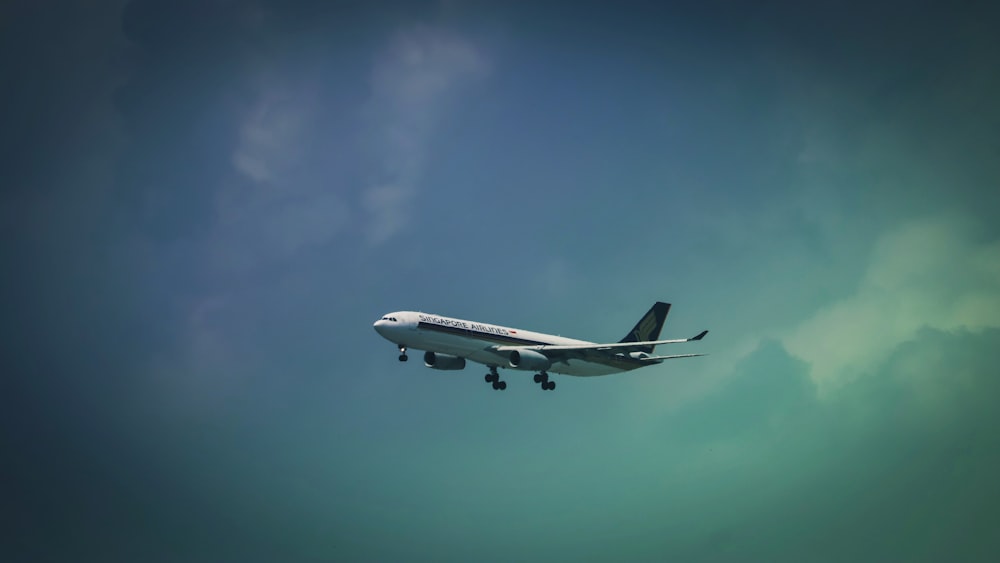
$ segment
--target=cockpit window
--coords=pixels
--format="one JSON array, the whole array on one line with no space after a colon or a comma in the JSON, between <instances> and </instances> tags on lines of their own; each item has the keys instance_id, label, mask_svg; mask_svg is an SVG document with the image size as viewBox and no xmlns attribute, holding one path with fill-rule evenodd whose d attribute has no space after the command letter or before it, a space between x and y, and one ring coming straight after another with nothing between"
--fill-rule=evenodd
<instances>
[{"instance_id":1,"label":"cockpit window","mask_svg":"<svg viewBox=\"0 0 1000 563\"><path fill-rule=\"evenodd\" d=\"M394 317L384 316L380 319L382 320L386 320L394 322L397 322L397 319Z\"/></svg>"}]
</instances>

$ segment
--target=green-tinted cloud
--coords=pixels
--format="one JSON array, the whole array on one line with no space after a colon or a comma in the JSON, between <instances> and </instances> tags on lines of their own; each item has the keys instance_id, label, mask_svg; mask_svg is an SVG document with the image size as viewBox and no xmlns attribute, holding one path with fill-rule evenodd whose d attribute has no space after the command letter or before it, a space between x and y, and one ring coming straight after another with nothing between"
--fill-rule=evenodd
<instances>
[{"instance_id":1,"label":"green-tinted cloud","mask_svg":"<svg viewBox=\"0 0 1000 563\"><path fill-rule=\"evenodd\" d=\"M1000 490L990 475L1000 462L1000 442L991 431L1000 421L991 403L1000 387L994 376L1000 330L945 332L927 329L899 346L864 379L855 380L821 401L812 385L807 365L786 354L777 343L766 343L741 364L732 382L722 390L665 418L658 439L663 444L686 444L666 457L652 455L650 462L663 464L664 486L658 490L663 505L684 512L688 528L674 537L665 529L661 554L695 560L819 561L904 559L930 561L946 558L984 561L997 546L988 526L1000 516L995 506Z\"/></svg>"},{"instance_id":2,"label":"green-tinted cloud","mask_svg":"<svg viewBox=\"0 0 1000 563\"><path fill-rule=\"evenodd\" d=\"M964 329L977 330L1000 325L1000 242L982 238L977 223L963 216L945 216L910 221L885 234L874 244L867 269L853 294L818 310L812 317L787 332L784 338L789 350L812 364L812 377L822 385L835 385L864 374L886 359L896 346L915 337L919 330L926 327L948 330Z\"/></svg>"}]
</instances>

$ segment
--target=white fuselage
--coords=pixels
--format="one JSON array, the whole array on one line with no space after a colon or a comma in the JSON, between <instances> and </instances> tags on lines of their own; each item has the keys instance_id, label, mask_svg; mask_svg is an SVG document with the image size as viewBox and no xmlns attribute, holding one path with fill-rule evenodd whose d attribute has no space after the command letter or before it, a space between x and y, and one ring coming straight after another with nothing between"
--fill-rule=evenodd
<instances>
[{"instance_id":1,"label":"white fuselage","mask_svg":"<svg viewBox=\"0 0 1000 563\"><path fill-rule=\"evenodd\" d=\"M492 367L510 368L507 354L495 350L496 346L587 345L591 342L491 324L452 318L419 312L403 311L389 314L374 323L374 328L380 335L399 346L412 349L456 356ZM592 376L612 374L641 367L641 363L625 356L598 361L587 361L575 358L554 361L547 371L555 373L580 376Z\"/></svg>"}]
</instances>

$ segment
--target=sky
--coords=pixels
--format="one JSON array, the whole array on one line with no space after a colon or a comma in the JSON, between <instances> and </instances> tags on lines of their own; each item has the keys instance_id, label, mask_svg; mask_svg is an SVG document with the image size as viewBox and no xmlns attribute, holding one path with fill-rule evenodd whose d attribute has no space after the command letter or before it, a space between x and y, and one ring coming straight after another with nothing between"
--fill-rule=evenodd
<instances>
[{"instance_id":1,"label":"sky","mask_svg":"<svg viewBox=\"0 0 1000 563\"><path fill-rule=\"evenodd\" d=\"M1000 88L997 8L983 2L577 2L339 2L252 0L19 1L0 7L0 233L0 343L3 561L296 562L343 561L988 561L1000 548L1000 425L1000 220ZM417 352L406 365L370 325L390 311L417 310L597 341L616 341L657 300L674 304L662 336L679 339L709 328L706 339L669 352L709 354L603 378L554 377L559 389L541 393L528 372L505 371L506 392L490 390L481 366L446 372L424 368Z\"/></svg>"}]
</instances>

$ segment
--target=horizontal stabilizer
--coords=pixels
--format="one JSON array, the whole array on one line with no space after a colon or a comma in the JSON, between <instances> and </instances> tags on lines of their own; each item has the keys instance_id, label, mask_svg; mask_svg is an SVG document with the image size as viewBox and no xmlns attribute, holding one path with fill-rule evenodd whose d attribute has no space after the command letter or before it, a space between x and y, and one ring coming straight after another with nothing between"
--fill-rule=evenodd
<instances>
[{"instance_id":1,"label":"horizontal stabilizer","mask_svg":"<svg viewBox=\"0 0 1000 563\"><path fill-rule=\"evenodd\" d=\"M654 356L643 358L641 357L642 361L660 361L669 359L673 359L695 357L708 355L706 354L681 354L679 355Z\"/></svg>"}]
</instances>

